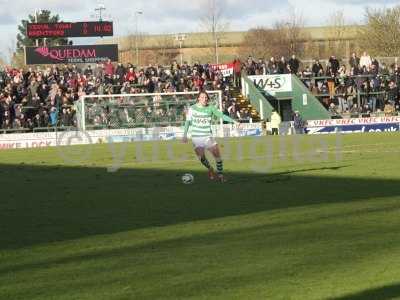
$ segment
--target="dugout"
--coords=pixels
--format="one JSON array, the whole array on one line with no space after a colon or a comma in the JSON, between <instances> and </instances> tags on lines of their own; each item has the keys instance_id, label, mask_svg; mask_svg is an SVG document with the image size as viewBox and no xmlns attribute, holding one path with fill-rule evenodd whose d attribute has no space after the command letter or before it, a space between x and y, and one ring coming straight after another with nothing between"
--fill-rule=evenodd
<instances>
[{"instance_id":1,"label":"dugout","mask_svg":"<svg viewBox=\"0 0 400 300\"><path fill-rule=\"evenodd\" d=\"M320 102L307 88L297 76L289 74L281 74L277 75L266 75L242 76L242 94L247 97L251 104L259 113L261 119L266 120L270 118L273 108L280 113L283 121L291 121L292 117L294 111L298 111L304 120L313 120L330 119L331 115Z\"/></svg>"}]
</instances>

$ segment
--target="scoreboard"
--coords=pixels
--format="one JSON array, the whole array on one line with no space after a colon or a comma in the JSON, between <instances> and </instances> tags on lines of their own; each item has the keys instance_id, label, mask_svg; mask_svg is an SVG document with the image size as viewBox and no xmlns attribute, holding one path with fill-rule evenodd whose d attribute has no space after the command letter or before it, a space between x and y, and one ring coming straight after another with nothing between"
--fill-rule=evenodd
<instances>
[{"instance_id":1,"label":"scoreboard","mask_svg":"<svg viewBox=\"0 0 400 300\"><path fill-rule=\"evenodd\" d=\"M72 22L50 23L27 23L27 36L30 38L46 38L89 37L113 36L113 23L108 21L92 21L88 22Z\"/></svg>"}]
</instances>

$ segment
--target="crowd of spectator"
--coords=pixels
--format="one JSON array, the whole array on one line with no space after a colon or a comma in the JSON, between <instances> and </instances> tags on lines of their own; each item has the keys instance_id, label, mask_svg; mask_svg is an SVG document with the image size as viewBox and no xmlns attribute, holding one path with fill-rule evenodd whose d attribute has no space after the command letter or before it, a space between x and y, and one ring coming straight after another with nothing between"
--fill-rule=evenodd
<instances>
[{"instance_id":1,"label":"crowd of spectator","mask_svg":"<svg viewBox=\"0 0 400 300\"><path fill-rule=\"evenodd\" d=\"M241 71L244 70L248 75L275 74L296 74L334 117L341 117L347 114L352 117L367 116L372 113L397 114L400 110L399 94L400 70L396 63L388 66L371 57L365 52L360 58L354 52L345 64L333 55L325 64L317 60L309 64L303 63L294 55L288 59L282 57L278 60L273 57L267 61L263 59L256 60L250 56L243 63L238 60L234 60L234 76L224 77L221 71L216 70L209 64L201 64L197 62L191 65L184 63L180 66L175 60L170 66L150 65L140 69L130 64L115 64L110 61L102 64L88 65L81 68L76 65L54 65L50 67L41 67L25 69L6 68L0 72L0 127L4 130L13 130L55 127L77 126L74 104L82 95L130 94L151 93L167 93L197 91L202 89L223 91L223 112L234 118L248 121L252 119L249 109L239 107L229 92L229 86L238 85ZM182 111L161 106L155 101L145 101L141 107L134 108L134 113L129 117L126 109L120 112L127 115L127 122L140 122L153 115L161 116L166 122L179 121L178 115L182 117ZM108 125L110 121L110 107L94 104L89 113L94 125ZM137 104L131 99L129 105L133 106Z\"/></svg>"},{"instance_id":2,"label":"crowd of spectator","mask_svg":"<svg viewBox=\"0 0 400 300\"><path fill-rule=\"evenodd\" d=\"M341 117L347 115L351 117L367 116L373 113L383 113L387 115L392 115L397 114L400 110L399 91L398 87L400 82L400 67L396 62L388 66L364 52L359 58L354 52L345 64L333 55L324 63L316 59L310 64L303 63L294 55L289 59L282 57L278 60L273 57L267 61L263 59L256 60L250 56L245 63L244 67L248 75L285 74L295 74L301 78L304 83L334 117Z\"/></svg>"},{"instance_id":3,"label":"crowd of spectator","mask_svg":"<svg viewBox=\"0 0 400 300\"><path fill-rule=\"evenodd\" d=\"M202 89L223 91L223 102L226 113L238 117L242 117L237 111L234 99L230 98L228 92L229 78L224 77L220 71L214 69L208 64L201 64L197 62L192 65L185 63L180 65L175 61L169 66L150 65L143 68L136 68L131 64L124 65L120 63L116 64L109 61L103 64L88 65L83 68L73 65L55 65L49 67L24 70L20 69L7 68L0 73L0 128L5 129L30 129L54 126L76 126L74 103L83 95L131 94L148 93L164 93L197 91ZM145 102L142 107L136 109L143 116L159 114L165 116L165 120L170 121L173 113L162 109L154 103ZM94 125L109 124L110 107L95 106L90 112L97 112L93 117ZM241 115L245 116L249 112L243 111Z\"/></svg>"}]
</instances>

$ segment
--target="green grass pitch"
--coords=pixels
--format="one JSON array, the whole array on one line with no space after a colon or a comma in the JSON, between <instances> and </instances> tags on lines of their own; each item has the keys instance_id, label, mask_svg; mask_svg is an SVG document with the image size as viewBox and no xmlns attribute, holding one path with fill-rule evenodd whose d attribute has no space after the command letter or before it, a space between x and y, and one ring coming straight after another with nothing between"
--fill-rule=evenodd
<instances>
[{"instance_id":1,"label":"green grass pitch","mask_svg":"<svg viewBox=\"0 0 400 300\"><path fill-rule=\"evenodd\" d=\"M208 181L205 170L195 158L190 144L186 145L173 141L81 146L24 150L0 151L0 299L14 300L89 299L303 299L359 300L363 299L400 299L400 134L391 133L335 136L271 137L219 140L226 158L224 165L228 182L223 184ZM192 173L196 180L191 186L182 184L181 175L185 173Z\"/></svg>"}]
</instances>

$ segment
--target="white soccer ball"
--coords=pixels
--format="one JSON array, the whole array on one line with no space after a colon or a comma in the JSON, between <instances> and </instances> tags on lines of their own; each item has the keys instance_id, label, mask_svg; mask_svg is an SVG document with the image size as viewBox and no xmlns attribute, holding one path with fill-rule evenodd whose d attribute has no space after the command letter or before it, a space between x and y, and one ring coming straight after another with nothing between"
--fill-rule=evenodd
<instances>
[{"instance_id":1,"label":"white soccer ball","mask_svg":"<svg viewBox=\"0 0 400 300\"><path fill-rule=\"evenodd\" d=\"M192 184L194 181L194 176L192 174L186 173L188 174L184 174L182 177L182 183L185 184Z\"/></svg>"}]
</instances>

